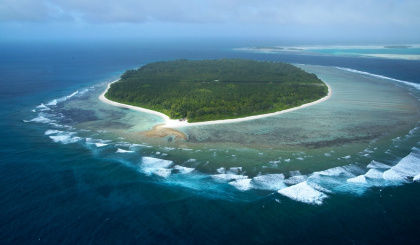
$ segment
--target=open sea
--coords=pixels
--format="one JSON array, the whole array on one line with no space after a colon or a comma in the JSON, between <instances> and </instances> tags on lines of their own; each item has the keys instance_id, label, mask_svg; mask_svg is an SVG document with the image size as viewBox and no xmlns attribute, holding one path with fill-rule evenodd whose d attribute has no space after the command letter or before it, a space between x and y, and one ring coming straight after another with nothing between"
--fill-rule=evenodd
<instances>
[{"instance_id":1,"label":"open sea","mask_svg":"<svg viewBox=\"0 0 420 245\"><path fill-rule=\"evenodd\" d=\"M256 41L155 41L52 42L46 41L0 42L0 244L420 244L420 60L389 59L359 56L351 49L352 55L343 55L342 50L325 49L308 52L286 52L268 53L248 52L234 48L264 46ZM164 121L156 116L112 106L99 101L98 96L125 71L155 61L182 59L215 59L240 58L288 62L316 75L332 87L332 97L325 102L293 112L246 122L180 128L188 137L187 141L168 136L161 138L149 138L141 133ZM419 54L419 48L405 49L362 50L366 53Z\"/></svg>"}]
</instances>

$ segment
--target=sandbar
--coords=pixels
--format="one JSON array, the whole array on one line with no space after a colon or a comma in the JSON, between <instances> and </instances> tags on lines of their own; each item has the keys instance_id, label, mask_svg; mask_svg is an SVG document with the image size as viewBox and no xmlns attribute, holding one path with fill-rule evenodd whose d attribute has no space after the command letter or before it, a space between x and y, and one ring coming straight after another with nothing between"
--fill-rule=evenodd
<instances>
[{"instance_id":1,"label":"sandbar","mask_svg":"<svg viewBox=\"0 0 420 245\"><path fill-rule=\"evenodd\" d=\"M171 128L163 127L166 124L158 124L160 125L155 125L152 130L147 131L140 133L143 135L150 137L154 137L161 138L172 135L173 137L174 135L175 139L179 138L180 139L187 140L187 135L184 134L184 133L177 130Z\"/></svg>"},{"instance_id":2,"label":"sandbar","mask_svg":"<svg viewBox=\"0 0 420 245\"><path fill-rule=\"evenodd\" d=\"M272 113L263 114L259 115L245 117L233 119L227 119L210 121L191 123L186 122L188 121L183 121L171 119L166 115L162 113L152 110L130 105L125 104L109 100L104 96L112 84L120 80L116 80L108 84L107 88L99 97L100 100L111 105L119 107L131 109L155 115L159 116L164 119L165 123L159 126L159 128L174 128L194 126L210 125L241 122L251 120L259 119L272 116L290 112L294 111L314 105L326 101L331 97L332 93L332 89L328 84L324 82L328 88L328 94L324 97L316 101L312 102L296 107ZM155 128L154 130L159 129Z\"/></svg>"},{"instance_id":3,"label":"sandbar","mask_svg":"<svg viewBox=\"0 0 420 245\"><path fill-rule=\"evenodd\" d=\"M381 50L386 50L394 47L395 46L313 46L291 47L279 47L275 46L271 47L267 47L259 48L255 47L241 48L236 48L233 50L240 51L262 53L272 53L297 52L310 52L313 54L326 55L318 52L316 50L340 49L344 51L343 52L339 55L346 56L352 56L370 58L381 58L392 59L415 60L420 60L420 55L414 53L412 54L399 54L369 53L362 53L364 52L355 53L351 52L347 53L345 51L347 50L356 49L367 50L371 49L380 51ZM408 46L402 45L398 48L398 44L395 48L398 49L414 48L418 49L420 46L418 45L412 45ZM311 51L316 51L312 52Z\"/></svg>"},{"instance_id":4,"label":"sandbar","mask_svg":"<svg viewBox=\"0 0 420 245\"><path fill-rule=\"evenodd\" d=\"M396 59L413 60L420 60L420 55L410 54L360 54L363 56L374 57L379 58Z\"/></svg>"}]
</instances>

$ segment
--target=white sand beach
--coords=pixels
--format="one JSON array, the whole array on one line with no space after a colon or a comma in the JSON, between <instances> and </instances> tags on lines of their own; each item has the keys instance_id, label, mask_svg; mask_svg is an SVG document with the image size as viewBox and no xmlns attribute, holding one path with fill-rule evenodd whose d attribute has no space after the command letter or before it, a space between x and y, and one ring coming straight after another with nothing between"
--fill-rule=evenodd
<instances>
[{"instance_id":1,"label":"white sand beach","mask_svg":"<svg viewBox=\"0 0 420 245\"><path fill-rule=\"evenodd\" d=\"M166 115L162 113L155 111L139 107L124 104L112 101L105 98L105 94L112 84L120 80L116 80L116 81L109 83L106 90L99 97L100 100L111 105L124 108L127 108L156 115L162 117L166 122L160 127L170 128L174 128L194 126L209 125L220 124L241 122L245 121L258 119L272 116L290 112L294 111L314 105L320 103L329 99L332 94L332 90L330 86L326 83L328 90L328 95L316 101L302 105L298 107L292 108L277 112L258 115L240 118L233 119L229 119L210 121L203 122L189 123L186 121L182 121L171 119Z\"/></svg>"}]
</instances>

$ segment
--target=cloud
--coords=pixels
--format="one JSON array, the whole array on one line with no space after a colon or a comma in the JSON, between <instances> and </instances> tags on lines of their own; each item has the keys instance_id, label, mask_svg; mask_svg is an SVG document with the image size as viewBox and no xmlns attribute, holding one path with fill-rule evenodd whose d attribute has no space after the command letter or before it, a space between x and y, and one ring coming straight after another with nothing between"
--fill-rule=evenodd
<instances>
[{"instance_id":1,"label":"cloud","mask_svg":"<svg viewBox=\"0 0 420 245\"><path fill-rule=\"evenodd\" d=\"M63 39L89 37L93 38L122 37L131 37L142 38L155 36L176 37L225 37L278 38L282 40L302 41L317 40L324 41L339 40L347 42L365 40L372 42L401 42L405 40L412 42L418 42L420 35L418 31L420 24L420 0L294 0L129 0L0 0L0 33L5 33L0 38L59 38Z\"/></svg>"},{"instance_id":2,"label":"cloud","mask_svg":"<svg viewBox=\"0 0 420 245\"><path fill-rule=\"evenodd\" d=\"M307 25L311 26L324 25L386 24L401 25L420 25L420 1L416 0L343 0L339 1L331 0L299 0L295 1L277 0L211 0L152 0L146 1L130 0L8 0L0 0L0 21L36 21L40 22L61 21L80 21L92 23L134 23L157 22L192 23L220 23L297 25Z\"/></svg>"},{"instance_id":3,"label":"cloud","mask_svg":"<svg viewBox=\"0 0 420 245\"><path fill-rule=\"evenodd\" d=\"M40 5L36 2L31 0L21 1L12 1L0 0L0 20L8 20L31 21L44 21L48 19L48 12L44 5Z\"/></svg>"}]
</instances>

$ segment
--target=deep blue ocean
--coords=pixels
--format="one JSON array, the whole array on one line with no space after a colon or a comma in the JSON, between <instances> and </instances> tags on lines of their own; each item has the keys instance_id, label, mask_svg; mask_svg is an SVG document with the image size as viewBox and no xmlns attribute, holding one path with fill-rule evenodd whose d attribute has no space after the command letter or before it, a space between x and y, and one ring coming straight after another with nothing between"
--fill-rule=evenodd
<instances>
[{"instance_id":1,"label":"deep blue ocean","mask_svg":"<svg viewBox=\"0 0 420 245\"><path fill-rule=\"evenodd\" d=\"M200 192L189 191L163 182L153 181L120 163L120 159L108 157L99 157L79 144L57 144L44 135L46 129L43 125L26 123L22 120L30 118L31 109L42 103L71 94L75 91L104 82L115 80L125 71L153 61L187 59L245 58L347 68L420 84L420 61L286 53L282 54L263 54L234 51L235 48L255 45L259 42L187 41L159 41L58 42L39 41L31 42L4 42L0 44L0 234L0 244L418 244L420 240L420 182L382 188L371 188L361 196L338 195L325 201L323 205L312 205L281 197L275 192L255 198L238 199L236 195L220 198Z\"/></svg>"}]
</instances>

